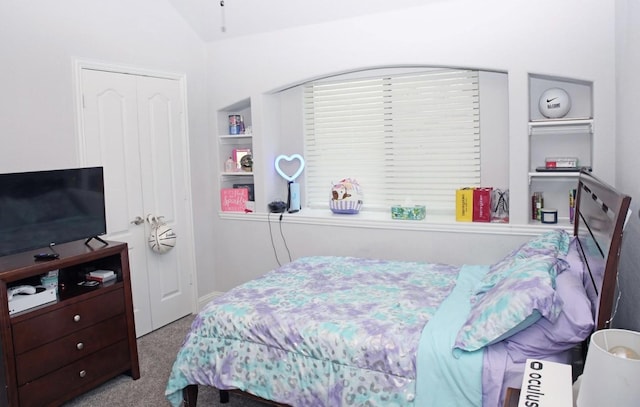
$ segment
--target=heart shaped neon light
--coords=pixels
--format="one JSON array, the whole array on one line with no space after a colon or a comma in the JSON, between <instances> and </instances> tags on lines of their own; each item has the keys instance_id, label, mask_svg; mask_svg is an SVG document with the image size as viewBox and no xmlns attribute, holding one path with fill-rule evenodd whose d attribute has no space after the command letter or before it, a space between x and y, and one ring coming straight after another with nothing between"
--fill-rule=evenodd
<instances>
[{"instance_id":1,"label":"heart shaped neon light","mask_svg":"<svg viewBox=\"0 0 640 407\"><path fill-rule=\"evenodd\" d=\"M304 168L305 164L303 157L299 154L294 154L290 156L284 155L280 155L276 158L275 163L275 168L279 175L286 180L292 182L301 174ZM285 173L280 167L280 162L283 160L290 162L294 160L299 160L299 166L296 172L291 176Z\"/></svg>"}]
</instances>

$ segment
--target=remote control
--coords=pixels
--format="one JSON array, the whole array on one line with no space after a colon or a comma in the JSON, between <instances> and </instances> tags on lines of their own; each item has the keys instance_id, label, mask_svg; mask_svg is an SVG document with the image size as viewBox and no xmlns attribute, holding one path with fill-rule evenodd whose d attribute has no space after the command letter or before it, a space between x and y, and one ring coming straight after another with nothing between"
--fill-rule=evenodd
<instances>
[{"instance_id":1,"label":"remote control","mask_svg":"<svg viewBox=\"0 0 640 407\"><path fill-rule=\"evenodd\" d=\"M39 253L34 255L35 260L52 260L60 258L58 253Z\"/></svg>"}]
</instances>

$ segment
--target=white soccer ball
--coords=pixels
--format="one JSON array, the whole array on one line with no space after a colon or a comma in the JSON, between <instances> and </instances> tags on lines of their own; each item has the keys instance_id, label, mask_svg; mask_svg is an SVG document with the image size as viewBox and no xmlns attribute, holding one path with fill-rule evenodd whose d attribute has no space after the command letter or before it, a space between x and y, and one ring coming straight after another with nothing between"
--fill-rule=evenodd
<instances>
[{"instance_id":1,"label":"white soccer ball","mask_svg":"<svg viewBox=\"0 0 640 407\"><path fill-rule=\"evenodd\" d=\"M152 250L160 254L165 253L173 248L176 244L176 235L172 228L165 224L161 224L153 228L150 234L149 239L149 245Z\"/></svg>"},{"instance_id":2,"label":"white soccer ball","mask_svg":"<svg viewBox=\"0 0 640 407\"><path fill-rule=\"evenodd\" d=\"M539 109L542 115L548 118L561 118L567 115L571 107L571 101L568 93L564 90L560 88L550 88L543 92L539 100Z\"/></svg>"}]
</instances>

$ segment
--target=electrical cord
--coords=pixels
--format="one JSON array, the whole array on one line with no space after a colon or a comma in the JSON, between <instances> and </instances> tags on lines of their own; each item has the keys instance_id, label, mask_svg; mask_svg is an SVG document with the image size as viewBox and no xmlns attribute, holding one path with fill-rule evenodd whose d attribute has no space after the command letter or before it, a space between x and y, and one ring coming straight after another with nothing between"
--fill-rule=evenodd
<instances>
[{"instance_id":1,"label":"electrical cord","mask_svg":"<svg viewBox=\"0 0 640 407\"><path fill-rule=\"evenodd\" d=\"M279 258L273 237L273 233L271 225L271 212L268 212L268 221L269 231L271 243L278 266L283 266ZM278 223L279 221L279 228L281 237L288 255L289 262L293 261L292 260L291 254L285 237L283 232L282 225L282 221L284 213L280 213Z\"/></svg>"},{"instance_id":2,"label":"electrical cord","mask_svg":"<svg viewBox=\"0 0 640 407\"><path fill-rule=\"evenodd\" d=\"M282 223L283 215L281 212L279 222L280 228L279 226L281 236L288 255L289 261L290 262L292 261L291 254L288 247L285 236L284 235L282 229Z\"/></svg>"},{"instance_id":3,"label":"electrical cord","mask_svg":"<svg viewBox=\"0 0 640 407\"><path fill-rule=\"evenodd\" d=\"M622 292L621 288L620 287L620 277L619 273L616 277L616 284L618 293L612 313L609 319L605 322L606 326L610 326L617 313L619 303L621 298Z\"/></svg>"},{"instance_id":4,"label":"electrical cord","mask_svg":"<svg viewBox=\"0 0 640 407\"><path fill-rule=\"evenodd\" d=\"M271 222L270 215L271 217L271 212L269 212L268 215L268 221L269 231L271 243L278 266L282 266L282 265L278 257L277 251L274 243L272 230L271 226ZM280 214L280 219L282 219L282 214Z\"/></svg>"}]
</instances>

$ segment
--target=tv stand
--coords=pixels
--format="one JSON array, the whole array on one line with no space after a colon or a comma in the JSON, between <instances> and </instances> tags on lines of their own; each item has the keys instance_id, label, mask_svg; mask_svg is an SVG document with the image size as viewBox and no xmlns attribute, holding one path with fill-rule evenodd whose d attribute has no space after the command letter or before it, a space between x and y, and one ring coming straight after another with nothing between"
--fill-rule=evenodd
<instances>
[{"instance_id":1,"label":"tv stand","mask_svg":"<svg viewBox=\"0 0 640 407\"><path fill-rule=\"evenodd\" d=\"M104 245L107 246L109 243L98 236L93 236L86 239L85 244L86 245L88 245L90 241L95 239L96 240L100 242Z\"/></svg>"},{"instance_id":2,"label":"tv stand","mask_svg":"<svg viewBox=\"0 0 640 407\"><path fill-rule=\"evenodd\" d=\"M0 257L0 406L30 407L59 405L123 373L137 380L140 374L133 311L127 243L112 242L94 249L81 240L55 246L61 258L45 262L34 262L33 257L39 251L33 251ZM46 303L9 315L7 288L19 285L39 285L41 276L58 269L58 293L53 302ZM117 279L108 284L95 286L79 285L87 273L98 269L115 271Z\"/></svg>"}]
</instances>

